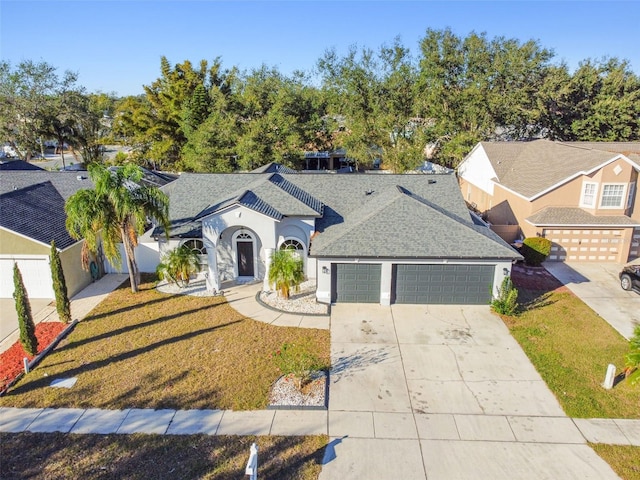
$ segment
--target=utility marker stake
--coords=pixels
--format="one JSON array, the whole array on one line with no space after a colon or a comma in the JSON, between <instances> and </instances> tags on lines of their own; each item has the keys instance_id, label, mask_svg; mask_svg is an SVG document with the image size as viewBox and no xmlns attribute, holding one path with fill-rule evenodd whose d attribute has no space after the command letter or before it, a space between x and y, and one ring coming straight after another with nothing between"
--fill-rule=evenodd
<instances>
[{"instance_id":1,"label":"utility marker stake","mask_svg":"<svg viewBox=\"0 0 640 480\"><path fill-rule=\"evenodd\" d=\"M607 370L603 386L605 389L609 389L613 388L616 373L616 369L615 365L611 364L609 364Z\"/></svg>"},{"instance_id":2,"label":"utility marker stake","mask_svg":"<svg viewBox=\"0 0 640 480\"><path fill-rule=\"evenodd\" d=\"M28 374L29 372L29 364L28 359L29 358L25 357L23 359L24 370L25 374Z\"/></svg>"}]
</instances>

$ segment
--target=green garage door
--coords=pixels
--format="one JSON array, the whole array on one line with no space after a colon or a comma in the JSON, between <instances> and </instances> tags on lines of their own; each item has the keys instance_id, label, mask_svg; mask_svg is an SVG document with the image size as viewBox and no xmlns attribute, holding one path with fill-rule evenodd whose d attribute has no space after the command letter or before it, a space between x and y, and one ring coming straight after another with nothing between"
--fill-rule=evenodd
<instances>
[{"instance_id":1,"label":"green garage door","mask_svg":"<svg viewBox=\"0 0 640 480\"><path fill-rule=\"evenodd\" d=\"M494 266L488 265L409 265L399 264L394 267L395 287L395 303L420 304L489 304L493 285L494 271Z\"/></svg>"},{"instance_id":2,"label":"green garage door","mask_svg":"<svg viewBox=\"0 0 640 480\"><path fill-rule=\"evenodd\" d=\"M380 303L380 288L381 268L381 264L334 264L333 270L335 274L333 301L348 303Z\"/></svg>"}]
</instances>

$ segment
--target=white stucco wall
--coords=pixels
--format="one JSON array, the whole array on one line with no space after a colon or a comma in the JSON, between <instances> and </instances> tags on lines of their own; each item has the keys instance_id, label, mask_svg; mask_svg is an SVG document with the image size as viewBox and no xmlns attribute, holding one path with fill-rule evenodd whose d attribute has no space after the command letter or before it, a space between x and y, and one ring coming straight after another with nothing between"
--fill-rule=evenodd
<instances>
[{"instance_id":1,"label":"white stucco wall","mask_svg":"<svg viewBox=\"0 0 640 480\"><path fill-rule=\"evenodd\" d=\"M461 163L458 168L458 176L463 179L489 194L493 196L494 183L492 179L497 177L496 173L491 164L485 151L479 143Z\"/></svg>"}]
</instances>

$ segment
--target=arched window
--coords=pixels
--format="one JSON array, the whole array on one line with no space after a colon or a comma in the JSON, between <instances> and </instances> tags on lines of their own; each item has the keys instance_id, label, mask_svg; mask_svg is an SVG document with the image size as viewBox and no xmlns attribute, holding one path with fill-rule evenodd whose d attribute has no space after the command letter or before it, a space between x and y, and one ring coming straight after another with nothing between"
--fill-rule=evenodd
<instances>
[{"instance_id":1,"label":"arched window","mask_svg":"<svg viewBox=\"0 0 640 480\"><path fill-rule=\"evenodd\" d=\"M284 241L283 241L281 245L280 246L280 250L293 250L298 252L299 253L304 253L304 247L300 241L293 239L288 239Z\"/></svg>"},{"instance_id":2,"label":"arched window","mask_svg":"<svg viewBox=\"0 0 640 480\"><path fill-rule=\"evenodd\" d=\"M198 252L199 255L206 255L206 248L204 245L203 241L199 239L191 239L184 242L183 245L185 245Z\"/></svg>"}]
</instances>

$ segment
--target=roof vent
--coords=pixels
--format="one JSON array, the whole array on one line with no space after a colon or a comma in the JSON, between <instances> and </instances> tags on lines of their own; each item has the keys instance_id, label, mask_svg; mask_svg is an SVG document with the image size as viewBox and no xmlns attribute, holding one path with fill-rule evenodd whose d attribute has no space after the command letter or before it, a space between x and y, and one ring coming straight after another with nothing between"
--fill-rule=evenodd
<instances>
[{"instance_id":1,"label":"roof vent","mask_svg":"<svg viewBox=\"0 0 640 480\"><path fill-rule=\"evenodd\" d=\"M374 190L369 190L365 191L366 196L367 195L370 195L374 193Z\"/></svg>"},{"instance_id":2,"label":"roof vent","mask_svg":"<svg viewBox=\"0 0 640 480\"><path fill-rule=\"evenodd\" d=\"M434 179L428 179L428 184L435 184L436 182L436 180Z\"/></svg>"},{"instance_id":3,"label":"roof vent","mask_svg":"<svg viewBox=\"0 0 640 480\"><path fill-rule=\"evenodd\" d=\"M80 181L85 179L88 177L81 175L77 175L76 179Z\"/></svg>"}]
</instances>

